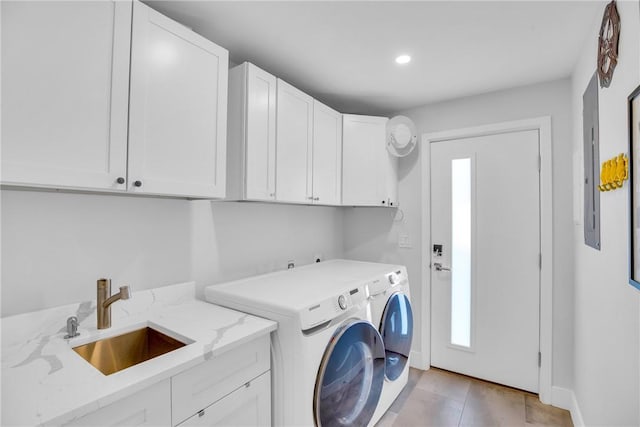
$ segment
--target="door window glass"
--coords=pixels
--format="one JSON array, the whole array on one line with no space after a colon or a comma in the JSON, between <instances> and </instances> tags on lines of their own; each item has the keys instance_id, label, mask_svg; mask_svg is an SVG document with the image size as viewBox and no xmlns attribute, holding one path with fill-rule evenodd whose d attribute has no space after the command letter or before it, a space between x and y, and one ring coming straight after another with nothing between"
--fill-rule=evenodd
<instances>
[{"instance_id":1,"label":"door window glass","mask_svg":"<svg viewBox=\"0 0 640 427\"><path fill-rule=\"evenodd\" d=\"M471 203L472 199L471 188L471 158L452 160L451 169L452 173L451 190L451 197L452 203L451 210L452 240L451 263L451 343L455 345L470 347L471 343Z\"/></svg>"}]
</instances>

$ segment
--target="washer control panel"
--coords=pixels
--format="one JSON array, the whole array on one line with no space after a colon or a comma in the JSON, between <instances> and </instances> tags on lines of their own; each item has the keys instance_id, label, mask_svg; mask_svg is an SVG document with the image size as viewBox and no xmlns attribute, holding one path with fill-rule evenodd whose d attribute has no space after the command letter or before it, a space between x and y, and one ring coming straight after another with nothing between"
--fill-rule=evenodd
<instances>
[{"instance_id":1,"label":"washer control panel","mask_svg":"<svg viewBox=\"0 0 640 427\"><path fill-rule=\"evenodd\" d=\"M367 283L368 295L372 297L376 295L384 293L393 288L407 284L407 276L405 268L403 267L400 269L387 273L376 278Z\"/></svg>"},{"instance_id":2,"label":"washer control panel","mask_svg":"<svg viewBox=\"0 0 640 427\"><path fill-rule=\"evenodd\" d=\"M353 308L360 305L366 299L364 286L353 287L339 294L326 299L318 303L304 309L300 314L301 330L306 331L318 327L332 320L337 317L341 316Z\"/></svg>"}]
</instances>

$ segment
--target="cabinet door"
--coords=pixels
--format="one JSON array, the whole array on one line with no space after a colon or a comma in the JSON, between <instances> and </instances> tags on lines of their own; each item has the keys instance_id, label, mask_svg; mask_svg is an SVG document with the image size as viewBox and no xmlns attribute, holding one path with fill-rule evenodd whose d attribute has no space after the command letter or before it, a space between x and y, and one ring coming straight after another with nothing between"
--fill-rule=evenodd
<instances>
[{"instance_id":1,"label":"cabinet door","mask_svg":"<svg viewBox=\"0 0 640 427\"><path fill-rule=\"evenodd\" d=\"M276 176L276 200L285 202L308 203L312 200L311 176L312 160L312 147L313 99L309 96L278 78L277 83L277 109Z\"/></svg>"},{"instance_id":2,"label":"cabinet door","mask_svg":"<svg viewBox=\"0 0 640 427\"><path fill-rule=\"evenodd\" d=\"M2 183L18 185L121 190L125 190L127 137L127 121L131 17L132 3L119 1L80 2L1 2L2 64ZM116 183L119 177L123 178L123 184Z\"/></svg>"},{"instance_id":3,"label":"cabinet door","mask_svg":"<svg viewBox=\"0 0 640 427\"><path fill-rule=\"evenodd\" d=\"M382 154L383 158L382 162L386 162L386 167L385 186L387 197L387 205L390 207L399 207L398 192L398 158L392 155L390 155L386 149L386 140L385 142L385 149Z\"/></svg>"},{"instance_id":4,"label":"cabinet door","mask_svg":"<svg viewBox=\"0 0 640 427\"><path fill-rule=\"evenodd\" d=\"M342 170L342 114L314 100L313 143L313 175L312 183L314 203L322 204L337 205L341 204Z\"/></svg>"},{"instance_id":5,"label":"cabinet door","mask_svg":"<svg viewBox=\"0 0 640 427\"><path fill-rule=\"evenodd\" d=\"M245 384L235 391L181 423L180 426L271 426L270 399L271 390L270 383L270 370L260 376Z\"/></svg>"},{"instance_id":6,"label":"cabinet door","mask_svg":"<svg viewBox=\"0 0 640 427\"><path fill-rule=\"evenodd\" d=\"M133 11L129 142L129 190L143 193L201 197L225 197L227 84L228 78L228 51L139 2L135 2Z\"/></svg>"},{"instance_id":7,"label":"cabinet door","mask_svg":"<svg viewBox=\"0 0 640 427\"><path fill-rule=\"evenodd\" d=\"M86 415L76 419L65 425L74 426L141 426L171 426L171 405L170 380L166 379L141 391L117 401Z\"/></svg>"},{"instance_id":8,"label":"cabinet door","mask_svg":"<svg viewBox=\"0 0 640 427\"><path fill-rule=\"evenodd\" d=\"M202 409L217 401L234 390L241 385L269 370L270 366L270 341L269 336L265 335L222 354L216 356L190 369L172 377L172 414L173 424L177 424Z\"/></svg>"},{"instance_id":9,"label":"cabinet door","mask_svg":"<svg viewBox=\"0 0 640 427\"><path fill-rule=\"evenodd\" d=\"M392 163L385 146L385 128L388 118L380 117L349 115L343 115L343 193L342 197L343 205L360 206L387 206L389 197L388 192L387 181L391 175L389 168Z\"/></svg>"},{"instance_id":10,"label":"cabinet door","mask_svg":"<svg viewBox=\"0 0 640 427\"><path fill-rule=\"evenodd\" d=\"M275 199L276 161L276 96L277 79L272 75L251 64L247 64L247 71L246 145L245 159L246 199L253 200L271 200Z\"/></svg>"}]
</instances>

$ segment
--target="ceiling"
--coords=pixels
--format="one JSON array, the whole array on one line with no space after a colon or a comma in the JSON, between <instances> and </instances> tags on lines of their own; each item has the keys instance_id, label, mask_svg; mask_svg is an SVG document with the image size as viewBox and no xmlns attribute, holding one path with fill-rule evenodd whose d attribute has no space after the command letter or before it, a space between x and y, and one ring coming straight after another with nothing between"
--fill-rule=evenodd
<instances>
[{"instance_id":1,"label":"ceiling","mask_svg":"<svg viewBox=\"0 0 640 427\"><path fill-rule=\"evenodd\" d=\"M474 1L370 1L273 2L269 1L176 1L146 1L154 8L228 49L233 63L249 61L285 80L341 112L367 114L387 114L434 102L561 78L569 76L587 37L598 37L592 32L594 20L603 12L605 3L589 1L500 1L496 2ZM412 55L412 62L403 66L397 65L393 59L401 53Z\"/></svg>"}]
</instances>

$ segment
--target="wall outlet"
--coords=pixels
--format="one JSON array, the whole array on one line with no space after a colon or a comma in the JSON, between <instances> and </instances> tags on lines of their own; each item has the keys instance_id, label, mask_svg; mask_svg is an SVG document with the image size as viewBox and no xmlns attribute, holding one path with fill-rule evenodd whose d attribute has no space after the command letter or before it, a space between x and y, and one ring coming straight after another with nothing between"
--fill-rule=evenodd
<instances>
[{"instance_id":1,"label":"wall outlet","mask_svg":"<svg viewBox=\"0 0 640 427\"><path fill-rule=\"evenodd\" d=\"M313 258L313 262L316 263L318 263L324 260L324 258L322 254L315 254Z\"/></svg>"},{"instance_id":2,"label":"wall outlet","mask_svg":"<svg viewBox=\"0 0 640 427\"><path fill-rule=\"evenodd\" d=\"M290 260L288 261L287 262L287 269L292 269L295 267L295 263L294 260Z\"/></svg>"},{"instance_id":3,"label":"wall outlet","mask_svg":"<svg viewBox=\"0 0 640 427\"><path fill-rule=\"evenodd\" d=\"M400 234L398 238L398 246L401 248L410 248L412 247L410 239L408 234Z\"/></svg>"}]
</instances>

